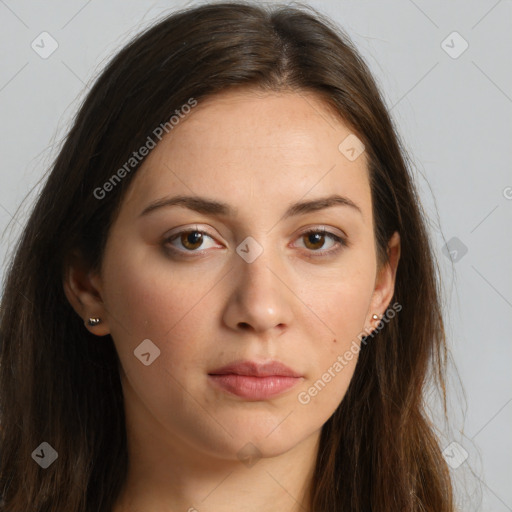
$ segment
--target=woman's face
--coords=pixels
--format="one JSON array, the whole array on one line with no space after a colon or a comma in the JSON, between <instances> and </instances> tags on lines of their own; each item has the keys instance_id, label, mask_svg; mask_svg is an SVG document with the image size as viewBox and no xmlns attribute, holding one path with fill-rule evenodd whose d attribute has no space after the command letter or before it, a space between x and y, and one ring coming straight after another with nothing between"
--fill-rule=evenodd
<instances>
[{"instance_id":1,"label":"woman's face","mask_svg":"<svg viewBox=\"0 0 512 512\"><path fill-rule=\"evenodd\" d=\"M165 440L225 459L237 459L251 442L264 457L283 453L317 433L342 401L356 366L359 334L376 326L370 315L384 312L393 294L395 268L387 267L378 275L373 232L372 205L365 152L361 150L349 128L329 112L320 99L309 93L266 93L238 89L199 102L149 154L131 184L119 214L110 231L100 275L92 277L102 301L92 313L103 318L99 327L89 327L92 332L112 335L118 354L128 422L132 420ZM239 360L261 363L278 360L300 377L284 379L280 370L269 371L275 377L211 377L215 370ZM179 196L192 198L147 210L154 202L171 200ZM342 356L348 351L355 355L351 360Z\"/></svg>"}]
</instances>

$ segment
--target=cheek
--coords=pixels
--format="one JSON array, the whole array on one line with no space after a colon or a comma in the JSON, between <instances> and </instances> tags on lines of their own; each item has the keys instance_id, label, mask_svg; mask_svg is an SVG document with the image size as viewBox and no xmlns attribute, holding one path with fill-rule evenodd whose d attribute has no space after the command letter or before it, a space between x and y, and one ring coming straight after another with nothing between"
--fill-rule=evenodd
<instances>
[{"instance_id":1,"label":"cheek","mask_svg":"<svg viewBox=\"0 0 512 512\"><path fill-rule=\"evenodd\" d=\"M311 412L326 419L333 413L343 398L352 378L358 359L360 344L360 336L367 325L367 315L374 287L374 275L370 262L362 259L359 263L339 272L329 285L311 292L305 301L310 309L315 312L322 321L320 328L322 343L311 347L311 351L314 370L301 390L302 394L297 397L300 405ZM312 322L318 323L318 319L310 318L310 330Z\"/></svg>"},{"instance_id":2,"label":"cheek","mask_svg":"<svg viewBox=\"0 0 512 512\"><path fill-rule=\"evenodd\" d=\"M357 335L362 332L367 323L367 316L374 288L374 281L375 275L370 266L361 261L358 265L346 266L331 279L329 284L311 291L306 301L311 309L316 312L328 328L327 332L331 335L331 347L336 350L342 348L353 339L357 339Z\"/></svg>"},{"instance_id":3,"label":"cheek","mask_svg":"<svg viewBox=\"0 0 512 512\"><path fill-rule=\"evenodd\" d=\"M207 333L201 333L200 329L206 330L205 324L206 310L213 311L208 306L208 297L218 280L208 275L192 276L188 273L173 271L169 262L165 262L165 256L154 258L139 258L134 250L128 258L105 259L105 304L108 311L111 334L125 371L128 372L140 366L140 362L134 356L134 352L144 340L149 339L159 349L158 363L171 370L179 365L182 372L189 359L193 358L196 347L195 340L207 337Z\"/></svg>"}]
</instances>

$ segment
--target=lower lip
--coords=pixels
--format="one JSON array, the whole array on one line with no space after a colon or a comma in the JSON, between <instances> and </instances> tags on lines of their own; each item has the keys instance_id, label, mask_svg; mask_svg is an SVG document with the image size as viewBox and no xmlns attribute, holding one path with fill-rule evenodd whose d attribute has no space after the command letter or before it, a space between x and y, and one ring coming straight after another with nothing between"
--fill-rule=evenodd
<instances>
[{"instance_id":1,"label":"lower lip","mask_svg":"<svg viewBox=\"0 0 512 512\"><path fill-rule=\"evenodd\" d=\"M225 391L246 399L257 400L264 400L282 393L294 387L303 378L299 377L275 376L269 376L261 377L229 374L223 375L209 375L210 380Z\"/></svg>"}]
</instances>

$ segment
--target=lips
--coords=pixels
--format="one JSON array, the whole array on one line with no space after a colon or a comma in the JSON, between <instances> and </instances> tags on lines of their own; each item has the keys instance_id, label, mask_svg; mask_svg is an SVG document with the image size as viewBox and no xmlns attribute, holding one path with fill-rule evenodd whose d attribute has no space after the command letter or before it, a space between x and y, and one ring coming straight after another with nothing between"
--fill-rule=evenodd
<instances>
[{"instance_id":1,"label":"lips","mask_svg":"<svg viewBox=\"0 0 512 512\"><path fill-rule=\"evenodd\" d=\"M252 361L237 361L212 371L208 376L209 381L215 388L248 401L261 401L273 398L293 388L304 380L302 375L280 362L272 361L263 363Z\"/></svg>"},{"instance_id":2,"label":"lips","mask_svg":"<svg viewBox=\"0 0 512 512\"><path fill-rule=\"evenodd\" d=\"M225 366L209 372L209 375L226 375L230 374L247 376L262 377L274 376L293 377L301 377L302 375L282 363L275 361L264 362L248 361L235 361Z\"/></svg>"}]
</instances>

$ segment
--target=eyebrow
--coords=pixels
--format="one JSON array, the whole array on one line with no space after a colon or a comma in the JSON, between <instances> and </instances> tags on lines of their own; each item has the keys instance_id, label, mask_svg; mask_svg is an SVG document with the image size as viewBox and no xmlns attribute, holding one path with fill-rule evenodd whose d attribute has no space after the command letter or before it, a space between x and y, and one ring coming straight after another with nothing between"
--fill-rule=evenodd
<instances>
[{"instance_id":1,"label":"eyebrow","mask_svg":"<svg viewBox=\"0 0 512 512\"><path fill-rule=\"evenodd\" d=\"M226 203L197 196L186 196L180 195L173 197L165 197L157 200L147 205L139 215L139 217L145 216L156 210L164 207L181 206L202 214L231 217L235 217L238 213L238 209L232 207ZM297 202L290 205L284 214L283 220L293 216L302 215L312 212L336 206L345 206L350 208L362 215L360 207L347 197L335 194L329 196L312 200Z\"/></svg>"}]
</instances>

